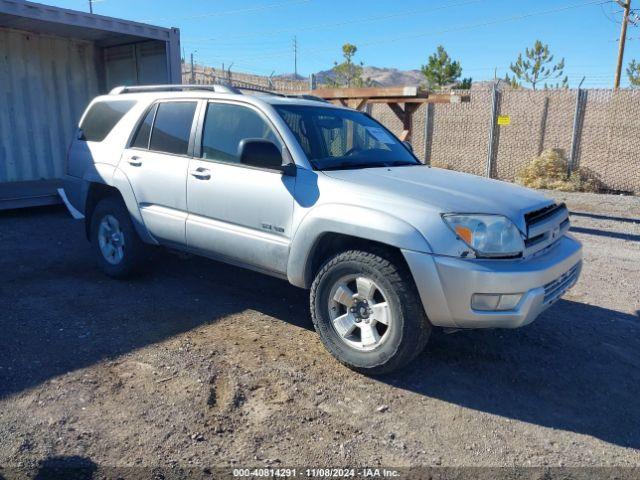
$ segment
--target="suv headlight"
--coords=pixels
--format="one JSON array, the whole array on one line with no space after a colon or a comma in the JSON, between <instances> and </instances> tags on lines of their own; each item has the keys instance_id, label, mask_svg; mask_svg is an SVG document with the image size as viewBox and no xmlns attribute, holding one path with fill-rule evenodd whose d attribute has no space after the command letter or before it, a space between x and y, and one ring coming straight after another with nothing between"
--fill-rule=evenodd
<instances>
[{"instance_id":1,"label":"suv headlight","mask_svg":"<svg viewBox=\"0 0 640 480\"><path fill-rule=\"evenodd\" d=\"M521 255L524 250L524 243L519 230L509 219L501 215L477 214L464 215L458 214L446 214L441 217L454 233L481 257L509 257Z\"/></svg>"}]
</instances>

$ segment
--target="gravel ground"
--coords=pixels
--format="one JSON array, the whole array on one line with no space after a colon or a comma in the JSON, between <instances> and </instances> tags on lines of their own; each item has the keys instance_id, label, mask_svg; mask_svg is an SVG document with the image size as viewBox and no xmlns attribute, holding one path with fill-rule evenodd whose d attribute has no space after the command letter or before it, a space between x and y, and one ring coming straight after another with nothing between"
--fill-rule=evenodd
<instances>
[{"instance_id":1,"label":"gravel ground","mask_svg":"<svg viewBox=\"0 0 640 480\"><path fill-rule=\"evenodd\" d=\"M575 235L584 242L585 264L579 285L534 323L518 330L465 331L449 335L436 330L425 352L405 371L382 378L368 378L342 367L322 348L309 319L307 293L275 279L203 259L159 252L146 275L124 283L108 279L95 268L81 223L72 221L61 207L0 213L0 467L37 466L57 458L103 466L193 467L252 466L438 465L445 466L640 466L640 198L583 194L553 194L570 206Z\"/></svg>"}]
</instances>

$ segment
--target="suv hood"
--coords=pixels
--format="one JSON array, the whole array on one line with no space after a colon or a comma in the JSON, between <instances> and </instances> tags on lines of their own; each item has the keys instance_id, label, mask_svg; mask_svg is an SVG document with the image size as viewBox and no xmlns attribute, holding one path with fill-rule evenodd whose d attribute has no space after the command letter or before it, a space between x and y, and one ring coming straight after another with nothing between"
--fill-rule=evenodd
<instances>
[{"instance_id":1,"label":"suv hood","mask_svg":"<svg viewBox=\"0 0 640 480\"><path fill-rule=\"evenodd\" d=\"M553 203L553 201L532 190L508 183L459 172L424 166L407 166L405 167L388 167L324 171L327 176L360 186L366 189L372 189L379 194L401 197L425 204L441 213L483 213L504 215L511 219L521 230L525 230L523 214Z\"/></svg>"}]
</instances>

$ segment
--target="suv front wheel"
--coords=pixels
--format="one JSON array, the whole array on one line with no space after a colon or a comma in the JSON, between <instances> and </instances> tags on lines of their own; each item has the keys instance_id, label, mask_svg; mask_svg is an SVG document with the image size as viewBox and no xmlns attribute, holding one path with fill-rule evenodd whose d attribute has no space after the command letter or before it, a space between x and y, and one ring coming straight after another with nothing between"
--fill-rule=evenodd
<instances>
[{"instance_id":1,"label":"suv front wheel","mask_svg":"<svg viewBox=\"0 0 640 480\"><path fill-rule=\"evenodd\" d=\"M115 278L124 278L138 270L145 257L145 245L138 236L128 211L122 200L116 197L107 197L97 204L91 217L90 236L93 249L99 266L104 273Z\"/></svg>"},{"instance_id":2,"label":"suv front wheel","mask_svg":"<svg viewBox=\"0 0 640 480\"><path fill-rule=\"evenodd\" d=\"M427 342L431 327L422 307L412 278L406 266L397 258L385 251L375 253L356 250L350 250L338 254L328 260L320 269L312 285L310 298L313 323L327 349L342 363L355 370L370 374L382 374L403 367L422 351Z\"/></svg>"}]
</instances>

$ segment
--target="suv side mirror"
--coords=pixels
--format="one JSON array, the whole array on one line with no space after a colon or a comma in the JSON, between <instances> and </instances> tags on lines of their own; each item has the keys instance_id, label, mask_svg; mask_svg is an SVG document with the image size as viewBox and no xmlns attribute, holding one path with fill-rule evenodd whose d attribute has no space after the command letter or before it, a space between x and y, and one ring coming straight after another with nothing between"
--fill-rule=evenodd
<instances>
[{"instance_id":1,"label":"suv side mirror","mask_svg":"<svg viewBox=\"0 0 640 480\"><path fill-rule=\"evenodd\" d=\"M278 147L273 142L264 139L248 138L241 141L239 145L239 155L241 164L255 167L283 171L283 157Z\"/></svg>"}]
</instances>

